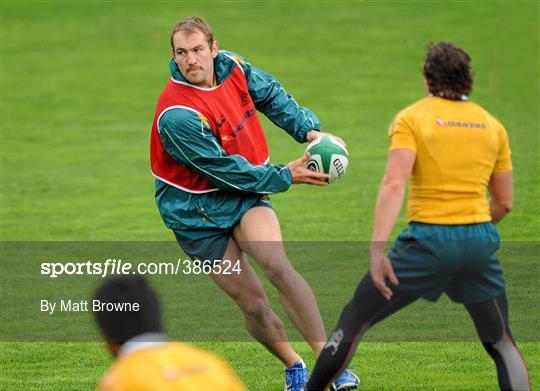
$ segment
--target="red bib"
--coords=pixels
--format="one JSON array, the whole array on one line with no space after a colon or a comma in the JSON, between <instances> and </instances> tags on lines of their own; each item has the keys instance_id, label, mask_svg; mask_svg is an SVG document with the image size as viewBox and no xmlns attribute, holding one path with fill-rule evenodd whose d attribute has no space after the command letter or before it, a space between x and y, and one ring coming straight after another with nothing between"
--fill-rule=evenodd
<instances>
[{"instance_id":1,"label":"red bib","mask_svg":"<svg viewBox=\"0 0 540 391\"><path fill-rule=\"evenodd\" d=\"M161 141L158 129L159 120L166 111L176 108L180 108L192 111L197 114L206 127L210 127L213 134L228 155L237 154L245 158L251 163L257 165L266 163L268 159L268 147L254 103L248 91L247 83L241 67L237 65L229 76L217 87L205 89L171 79L166 85L159 98L153 123L151 136L150 155L152 173L157 178L182 190L195 193L203 193L218 190L214 185L195 172L177 162L165 149ZM196 131L198 130L185 128L177 131Z\"/></svg>"}]
</instances>

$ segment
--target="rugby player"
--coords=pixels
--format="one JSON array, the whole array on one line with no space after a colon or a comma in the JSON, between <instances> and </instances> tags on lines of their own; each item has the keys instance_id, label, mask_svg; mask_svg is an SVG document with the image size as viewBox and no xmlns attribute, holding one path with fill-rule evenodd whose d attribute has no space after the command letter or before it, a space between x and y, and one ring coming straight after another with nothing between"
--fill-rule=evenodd
<instances>
[{"instance_id":1,"label":"rugby player","mask_svg":"<svg viewBox=\"0 0 540 391\"><path fill-rule=\"evenodd\" d=\"M94 299L103 302L116 303L121 302L138 303L138 311L95 311L94 316L109 349L117 361L103 378L98 388L99 391L118 391L135 390L158 391L184 391L205 390L246 391L245 387L228 366L217 356L184 344L169 342L162 330L158 297L143 277L123 276L108 280L96 291Z\"/></svg>"},{"instance_id":2,"label":"rugby player","mask_svg":"<svg viewBox=\"0 0 540 391\"><path fill-rule=\"evenodd\" d=\"M386 168L377 199L371 248L371 270L359 284L352 299L344 309L334 332L319 358L305 389L309 391L323 390L351 359L362 336L370 327L421 297L435 302L444 291L454 302L462 303L470 315L485 349L496 365L500 389L506 390L530 390L528 369L513 339L508 322L508 306L501 266L496 256L500 238L495 226L512 208L513 191L511 154L506 130L489 112L467 99L474 83L469 54L455 44L439 42L428 49L422 72L429 95L398 113L389 130L390 149ZM400 211L405 195L407 180L410 184L407 211L408 227L402 231L390 252L385 253L385 247Z\"/></svg>"},{"instance_id":3,"label":"rugby player","mask_svg":"<svg viewBox=\"0 0 540 391\"><path fill-rule=\"evenodd\" d=\"M268 147L257 112L261 112L300 143L311 141L325 133L320 132L320 122L313 112L299 105L270 74L254 67L239 55L219 49L210 26L201 17L187 17L176 24L171 34L172 57L169 66L172 77L159 97L151 137L151 170L156 179L156 201L165 225L173 230L179 244L187 255L196 260L215 262L222 260L238 261L242 273L211 273L213 281L236 302L243 314L248 332L285 364L286 390L300 390L307 380L308 371L302 358L293 350L286 337L283 323L271 309L261 282L247 260L246 254L251 255L278 292L287 315L318 356L326 341L325 328L311 288L290 263L283 248L279 222L267 194L286 192L292 184L328 185L328 175L308 170L302 166L309 158L308 154L286 165L269 164ZM334 388L341 390L357 388L358 377L346 370L335 381Z\"/></svg>"}]
</instances>

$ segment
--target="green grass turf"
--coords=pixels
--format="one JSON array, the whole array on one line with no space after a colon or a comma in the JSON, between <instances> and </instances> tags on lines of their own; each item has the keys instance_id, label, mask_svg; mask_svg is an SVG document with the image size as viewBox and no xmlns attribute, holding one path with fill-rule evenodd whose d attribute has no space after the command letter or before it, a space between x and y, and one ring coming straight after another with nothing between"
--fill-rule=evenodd
<instances>
[{"instance_id":1,"label":"green grass turf","mask_svg":"<svg viewBox=\"0 0 540 391\"><path fill-rule=\"evenodd\" d=\"M479 344L467 343L362 343L351 367L361 378L364 390L399 390L403 389L426 390L497 390L494 365ZM97 378L112 361L105 353L104 346L98 343L22 343L5 347L3 389L27 391L42 390L66 391L92 389ZM283 389L282 366L258 344L251 342L233 344L215 343L196 344L198 346L213 351L228 361L237 373L253 391L279 391ZM540 354L538 343L525 343L519 345L526 357ZM313 365L313 358L304 344L294 344L295 348L306 357L307 365ZM538 383L538 375L533 373L533 380Z\"/></svg>"},{"instance_id":2,"label":"green grass turf","mask_svg":"<svg viewBox=\"0 0 540 391\"><path fill-rule=\"evenodd\" d=\"M172 240L172 235L163 226L153 200L153 182L148 169L148 137L157 95L167 79L168 32L176 19L189 14L202 14L213 26L222 48L237 51L257 66L275 75L299 102L313 109L321 118L325 130L334 131L347 140L352 163L342 183L323 189L299 186L272 198L286 240L369 240L377 185L385 165L387 127L395 112L424 95L419 69L427 42L442 40L457 41L471 54L477 75L472 99L485 106L506 125L512 142L516 195L513 213L500 226L501 236L508 241L538 241L538 204L539 11L538 2L243 2L174 3L132 2L1 2L2 31L1 44L1 240ZM469 342L423 342L411 343L364 343L351 366L361 374L367 389L496 389L494 369L479 345ZM13 390L90 390L111 361L97 343L2 342L0 389ZM527 274L538 275L538 266L506 260L504 265L515 281L509 291L513 325L527 341L521 344L535 384L539 384L540 351L534 330L520 330L521 319L538 323L538 283L523 287ZM201 345L223 355L252 390L279 390L282 385L279 364L257 344L216 342ZM304 149L265 120L273 163L286 162L298 157ZM394 325L414 329L416 322ZM294 345L309 358L303 343ZM417 321L426 314L420 310Z\"/></svg>"}]
</instances>

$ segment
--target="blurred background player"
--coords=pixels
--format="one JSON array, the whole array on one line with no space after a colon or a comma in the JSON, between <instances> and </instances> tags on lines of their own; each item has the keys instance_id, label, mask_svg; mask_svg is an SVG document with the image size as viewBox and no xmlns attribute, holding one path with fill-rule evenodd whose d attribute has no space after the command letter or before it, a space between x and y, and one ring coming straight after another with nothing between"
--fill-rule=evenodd
<instances>
[{"instance_id":1,"label":"blurred background player","mask_svg":"<svg viewBox=\"0 0 540 391\"><path fill-rule=\"evenodd\" d=\"M161 326L159 302L155 292L142 277L123 276L108 280L95 293L94 299L109 303L139 303L139 311L95 312L96 320L109 350L117 360L108 373L104 376L98 389L100 391L186 391L208 390L225 391L245 391L246 389L232 371L220 358L202 350L183 344L169 342Z\"/></svg>"},{"instance_id":2,"label":"blurred background player","mask_svg":"<svg viewBox=\"0 0 540 391\"><path fill-rule=\"evenodd\" d=\"M220 50L208 23L199 17L187 17L176 24L171 34L172 58L169 65L172 78L165 87L158 100L151 138L151 170L156 179L156 202L166 226L173 230L180 246L192 259L216 261L226 259L240 262L241 273L211 275L215 283L236 302L243 314L248 332L285 364L286 390L299 391L307 380L308 370L303 360L292 348L285 333L283 324L271 308L261 282L247 260L246 254L251 255L277 290L287 315L318 356L326 341L325 328L311 288L290 263L283 248L279 221L268 198L268 194L286 192L292 184L301 183L324 186L328 184L329 175L313 172L303 167L308 155L286 165L270 165L267 143L257 112L262 112L276 125L286 131L298 142L312 141L321 135L319 119L308 109L300 106L272 76L252 66L238 55ZM359 379L347 370L335 380L335 388L341 390L356 388Z\"/></svg>"},{"instance_id":3,"label":"blurred background player","mask_svg":"<svg viewBox=\"0 0 540 391\"><path fill-rule=\"evenodd\" d=\"M468 100L473 84L473 74L468 53L453 44L442 42L429 47L422 72L430 95L399 112L389 130L390 146L387 165L378 195L371 248L371 269L358 286L353 298L344 309L334 332L320 356L306 387L308 391L323 390L351 359L361 337L371 326L421 297L435 302L444 291L454 302L463 303L473 321L484 347L496 365L500 389L506 390L530 390L527 367L513 339L508 322L508 307L501 265L495 254L499 246L499 236L495 226L511 209L513 197L511 154L506 130L496 119L480 106ZM408 228L402 231L390 253L386 255L385 246L401 209L409 177L410 181L407 209ZM487 195L488 188L491 195L489 201Z\"/></svg>"}]
</instances>

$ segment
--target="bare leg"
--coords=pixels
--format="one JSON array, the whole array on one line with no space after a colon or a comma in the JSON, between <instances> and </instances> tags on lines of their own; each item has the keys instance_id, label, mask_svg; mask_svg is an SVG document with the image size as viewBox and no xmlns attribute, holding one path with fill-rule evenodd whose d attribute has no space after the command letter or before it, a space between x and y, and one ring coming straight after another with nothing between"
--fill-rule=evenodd
<instances>
[{"instance_id":1,"label":"bare leg","mask_svg":"<svg viewBox=\"0 0 540 391\"><path fill-rule=\"evenodd\" d=\"M319 355L326 343L326 335L321 316L312 290L305 280L293 267L286 256L283 246L279 222L275 213L271 208L263 207L255 207L246 213L234 230L234 238L243 251L251 255L261 267L270 281L278 290L282 304L287 315L291 321L310 345L317 356Z\"/></svg>"},{"instance_id":2,"label":"bare leg","mask_svg":"<svg viewBox=\"0 0 540 391\"><path fill-rule=\"evenodd\" d=\"M273 354L282 361L285 366L290 367L302 358L292 349L285 334L283 323L271 309L264 289L258 277L253 269L249 264L245 256L233 239L231 239L225 254L223 258L233 261L240 260L241 273L228 275L222 274L210 274L217 285L235 301L243 313L246 327L251 336L263 345Z\"/></svg>"}]
</instances>

